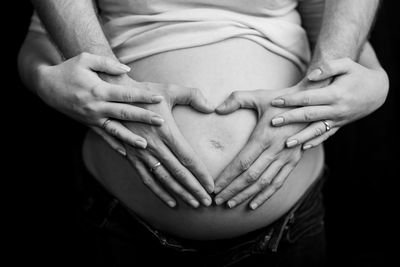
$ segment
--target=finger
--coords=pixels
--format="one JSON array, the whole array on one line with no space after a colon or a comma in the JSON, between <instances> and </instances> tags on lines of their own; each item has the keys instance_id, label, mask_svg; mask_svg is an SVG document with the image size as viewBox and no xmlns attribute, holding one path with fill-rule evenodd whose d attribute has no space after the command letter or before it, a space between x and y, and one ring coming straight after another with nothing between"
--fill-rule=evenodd
<instances>
[{"instance_id":1,"label":"finger","mask_svg":"<svg viewBox=\"0 0 400 267\"><path fill-rule=\"evenodd\" d=\"M80 60L88 67L94 71L107 73L108 74L115 75L119 75L124 74L130 71L131 69L130 67L121 63L117 60L113 58L86 53L82 53L79 57L79 61Z\"/></svg>"},{"instance_id":2,"label":"finger","mask_svg":"<svg viewBox=\"0 0 400 267\"><path fill-rule=\"evenodd\" d=\"M254 92L248 91L235 91L230 94L230 95L221 105L216 108L216 112L220 114L227 114L231 113L236 110L242 108L255 108L255 105Z\"/></svg>"},{"instance_id":3,"label":"finger","mask_svg":"<svg viewBox=\"0 0 400 267\"><path fill-rule=\"evenodd\" d=\"M101 126L106 132L120 140L134 147L141 148L145 149L147 145L147 141L143 138L135 134L128 129L122 124L115 120L113 120L108 119L102 123Z\"/></svg>"},{"instance_id":4,"label":"finger","mask_svg":"<svg viewBox=\"0 0 400 267\"><path fill-rule=\"evenodd\" d=\"M275 99L270 103L274 106L280 107L299 106L306 106L325 105L333 103L335 100L332 90L326 90L326 87L321 89L315 89L284 95Z\"/></svg>"},{"instance_id":5,"label":"finger","mask_svg":"<svg viewBox=\"0 0 400 267\"><path fill-rule=\"evenodd\" d=\"M336 113L335 109L332 106L325 105L321 106L315 106L295 108L280 114L274 117L271 122L273 126L280 126L289 124L294 123L305 123L309 122L318 121L328 118L332 118Z\"/></svg>"},{"instance_id":6,"label":"finger","mask_svg":"<svg viewBox=\"0 0 400 267\"><path fill-rule=\"evenodd\" d=\"M200 201L203 205L208 206L212 203L211 198L203 187L197 179L193 176L191 172L187 170L171 151L163 144L159 144L156 149L149 147L160 162L164 165L174 178L192 194Z\"/></svg>"},{"instance_id":7,"label":"finger","mask_svg":"<svg viewBox=\"0 0 400 267\"><path fill-rule=\"evenodd\" d=\"M272 180L277 174L281 168L283 164L278 161L274 161L265 171L262 175L258 180L258 181L241 192L228 201L228 206L232 207L236 206L250 198L254 196L259 192L263 190L268 187Z\"/></svg>"},{"instance_id":8,"label":"finger","mask_svg":"<svg viewBox=\"0 0 400 267\"><path fill-rule=\"evenodd\" d=\"M355 62L348 58L342 58L340 59L333 60L326 62L325 62L320 65L315 69L310 72L307 76L308 80L313 81L319 81L335 76L343 74L350 72L355 63Z\"/></svg>"},{"instance_id":9,"label":"finger","mask_svg":"<svg viewBox=\"0 0 400 267\"><path fill-rule=\"evenodd\" d=\"M215 182L215 186L214 191L217 194L223 189L227 186L237 177L244 172L248 170L256 159L262 154L264 150L268 148L268 144L265 140L259 141L260 138L255 138L253 133L249 140L246 144L238 154L228 165L222 172L218 177Z\"/></svg>"},{"instance_id":10,"label":"finger","mask_svg":"<svg viewBox=\"0 0 400 267\"><path fill-rule=\"evenodd\" d=\"M214 105L210 103L199 89L195 88L178 86L179 85L169 85L169 89L174 97L175 104L188 105L192 106L192 107L198 111L205 113L210 113L214 111L215 109Z\"/></svg>"},{"instance_id":11,"label":"finger","mask_svg":"<svg viewBox=\"0 0 400 267\"><path fill-rule=\"evenodd\" d=\"M252 166L238 177L230 184L217 195L215 199L215 204L219 205L235 196L244 189L254 183L258 180L265 170L271 163L275 159L271 156L271 152L267 150L267 151L262 154L252 165ZM236 203L228 202L228 207L233 208Z\"/></svg>"},{"instance_id":12,"label":"finger","mask_svg":"<svg viewBox=\"0 0 400 267\"><path fill-rule=\"evenodd\" d=\"M126 156L126 150L121 142L120 142L115 138L109 134L104 130L98 127L92 126L91 129L104 139L112 148L121 154L121 155Z\"/></svg>"},{"instance_id":13,"label":"finger","mask_svg":"<svg viewBox=\"0 0 400 267\"><path fill-rule=\"evenodd\" d=\"M144 184L161 200L170 207L172 208L176 206L176 202L172 196L163 188L157 183L151 174L146 168L144 164L139 160L136 160L133 165L135 166L135 168L138 172Z\"/></svg>"},{"instance_id":14,"label":"finger","mask_svg":"<svg viewBox=\"0 0 400 267\"><path fill-rule=\"evenodd\" d=\"M314 122L309 125L304 129L298 133L288 138L286 143L287 147L294 147L294 146L302 144L308 141L316 138L319 137L327 132L326 127L326 125L321 121L316 121L318 122ZM327 121L331 127L334 127L334 122L329 120L330 121Z\"/></svg>"},{"instance_id":15,"label":"finger","mask_svg":"<svg viewBox=\"0 0 400 267\"><path fill-rule=\"evenodd\" d=\"M332 128L329 132L326 132L322 135L307 142L303 145L303 149L305 150L310 149L313 147L315 147L321 144L331 136L337 132L339 128L340 127L334 127L336 128Z\"/></svg>"},{"instance_id":16,"label":"finger","mask_svg":"<svg viewBox=\"0 0 400 267\"><path fill-rule=\"evenodd\" d=\"M287 164L280 170L278 175L276 176L271 185L266 188L263 190L258 194L256 196L250 203L250 208L254 210L260 206L266 201L276 192L283 186L284 182L291 172L293 170L294 166Z\"/></svg>"},{"instance_id":17,"label":"finger","mask_svg":"<svg viewBox=\"0 0 400 267\"><path fill-rule=\"evenodd\" d=\"M158 103L165 99L161 96L153 93L152 92L142 88L134 88L123 86L118 85L114 85L104 82L105 83L104 87L108 90L105 90L105 100L116 102L135 103L133 102L144 103Z\"/></svg>"},{"instance_id":18,"label":"finger","mask_svg":"<svg viewBox=\"0 0 400 267\"><path fill-rule=\"evenodd\" d=\"M196 177L195 179L210 193L214 191L214 179L209 173L207 169L202 160L200 160L186 140L176 126L171 126L170 131L169 137L165 141L169 149L174 153L174 157L187 169L189 173L193 174L192 176Z\"/></svg>"},{"instance_id":19,"label":"finger","mask_svg":"<svg viewBox=\"0 0 400 267\"><path fill-rule=\"evenodd\" d=\"M133 121L145 123L155 125L163 125L164 119L156 113L152 111L139 107L127 104L115 103L106 102L101 104L104 116L114 118L119 120L128 121Z\"/></svg>"},{"instance_id":20,"label":"finger","mask_svg":"<svg viewBox=\"0 0 400 267\"><path fill-rule=\"evenodd\" d=\"M163 165L161 165L154 169L153 174L156 179L162 184L163 184L166 189L169 190L179 196L180 198L191 206L195 208L199 207L199 202L185 189L173 178ZM142 159L150 169L153 166L159 161L154 157L147 151L143 150L140 154Z\"/></svg>"}]
</instances>

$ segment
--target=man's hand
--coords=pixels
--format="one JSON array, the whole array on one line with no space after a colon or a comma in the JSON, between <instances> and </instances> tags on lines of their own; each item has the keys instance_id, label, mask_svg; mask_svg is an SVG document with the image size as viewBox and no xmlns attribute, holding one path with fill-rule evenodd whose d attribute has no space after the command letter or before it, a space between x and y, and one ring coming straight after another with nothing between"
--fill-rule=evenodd
<instances>
[{"instance_id":1,"label":"man's hand","mask_svg":"<svg viewBox=\"0 0 400 267\"><path fill-rule=\"evenodd\" d=\"M293 124L280 128L276 128L271 125L271 121L272 117L287 110L271 106L271 102L278 94L282 94L282 90L257 90L253 91L239 91L233 92L229 98L221 105L216 110L218 114L226 114L231 113L240 108L246 108L255 109L258 113L259 120L247 143L233 160L223 171L216 181L215 186L215 192L218 194L215 199L217 205L227 201L228 207L233 208L248 199L254 197L250 204L250 208L255 209L263 203L275 192L282 186L285 180L301 158L302 152L301 148L286 148L285 143L288 137L298 132L306 126L306 123ZM286 92L292 92L300 90L304 83L300 84L291 88L285 89Z\"/></svg>"},{"instance_id":2,"label":"man's hand","mask_svg":"<svg viewBox=\"0 0 400 267\"><path fill-rule=\"evenodd\" d=\"M147 139L147 149L142 149L136 148L126 145L127 156L132 165L140 175L143 182L163 201L172 208L176 205L176 201L171 195L176 195L193 207L199 207L199 202L208 207L212 202L211 198L207 192L211 193L214 189L214 181L208 171L204 164L197 156L181 134L172 115L172 109L176 104L189 105L201 112L206 113L210 113L214 111L214 107L207 101L198 89L185 87L176 85L169 85L153 83L140 83L133 80L126 76L119 79L111 78L112 82L145 90L148 90L158 95L163 95L163 101L157 104L142 104L141 106L162 116L165 121L161 126L152 126L147 124L132 122L124 122L123 124L131 130ZM158 162L162 163L151 172L150 169L155 166Z\"/></svg>"}]
</instances>

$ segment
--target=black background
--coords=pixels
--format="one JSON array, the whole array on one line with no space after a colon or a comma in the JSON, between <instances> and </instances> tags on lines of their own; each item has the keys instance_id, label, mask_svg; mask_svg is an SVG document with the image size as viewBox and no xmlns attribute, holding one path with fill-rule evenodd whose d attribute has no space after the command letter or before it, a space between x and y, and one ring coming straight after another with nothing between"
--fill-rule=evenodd
<instances>
[{"instance_id":1,"label":"black background","mask_svg":"<svg viewBox=\"0 0 400 267\"><path fill-rule=\"evenodd\" d=\"M5 199L3 205L6 211L2 213L7 239L7 253L12 262L27 261L33 263L71 263L85 262L92 246L85 231L78 227L77 221L76 204L79 198L76 192L71 165L81 143L85 130L82 126L45 105L21 84L16 67L16 56L28 28L32 7L28 1L8 1L2 16L7 19L3 24L2 47L2 92L6 95L2 99L3 119L1 125L5 150L3 156L2 180ZM383 66L389 74L391 86L388 98L384 106L370 116L343 128L332 138L326 142L327 162L331 170L330 178L325 187L326 219L329 259L333 266L340 264L356 266L381 266L388 265L389 259L395 256L398 238L398 201L397 197L400 193L397 187L399 161L397 143L400 142L396 126L399 122L396 102L400 100L399 44L399 11L396 1L385 1L382 5L371 37L371 41Z\"/></svg>"}]
</instances>

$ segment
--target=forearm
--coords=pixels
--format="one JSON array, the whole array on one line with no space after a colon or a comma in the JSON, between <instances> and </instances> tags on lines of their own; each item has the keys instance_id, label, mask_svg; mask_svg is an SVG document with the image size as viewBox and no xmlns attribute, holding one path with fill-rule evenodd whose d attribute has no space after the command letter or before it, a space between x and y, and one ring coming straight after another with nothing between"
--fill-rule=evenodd
<instances>
[{"instance_id":1,"label":"forearm","mask_svg":"<svg viewBox=\"0 0 400 267\"><path fill-rule=\"evenodd\" d=\"M378 6L379 0L334 0L336 1L329 0L325 2L324 15L322 21L321 28L315 48L313 53L313 57L308 69L312 69L322 62L346 57L357 61L360 52L367 38Z\"/></svg>"},{"instance_id":2,"label":"forearm","mask_svg":"<svg viewBox=\"0 0 400 267\"><path fill-rule=\"evenodd\" d=\"M55 1L47 0L31 0L38 14L46 29L49 33L52 39L66 59L73 57L83 52L116 58L105 36L97 16L96 10L92 0L59 0Z\"/></svg>"},{"instance_id":3,"label":"forearm","mask_svg":"<svg viewBox=\"0 0 400 267\"><path fill-rule=\"evenodd\" d=\"M25 86L31 90L35 92L40 83L38 74L40 67L45 66L49 66L58 64L62 62L61 56L56 48L50 41L46 35L38 33L33 32L29 32L20 50L18 57L18 68L21 79Z\"/></svg>"}]
</instances>

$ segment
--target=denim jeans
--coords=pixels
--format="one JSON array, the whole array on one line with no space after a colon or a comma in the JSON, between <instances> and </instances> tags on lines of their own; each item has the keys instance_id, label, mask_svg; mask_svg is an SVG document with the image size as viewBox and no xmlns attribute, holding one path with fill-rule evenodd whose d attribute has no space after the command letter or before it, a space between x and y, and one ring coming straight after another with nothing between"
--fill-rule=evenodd
<instances>
[{"instance_id":1,"label":"denim jeans","mask_svg":"<svg viewBox=\"0 0 400 267\"><path fill-rule=\"evenodd\" d=\"M127 265L136 266L158 266L162 265L185 266L325 266L325 244L324 211L321 191L326 175L326 168L320 176L295 205L283 216L270 225L238 237L224 240L203 241L195 240L188 240L168 235L154 228L136 216L132 216L120 202L106 191L87 171L82 168L79 179L84 179L86 197L83 206L85 224L94 233L96 248L96 255L92 262L109 266Z\"/></svg>"}]
</instances>

